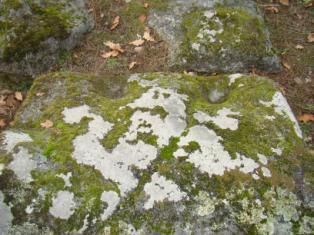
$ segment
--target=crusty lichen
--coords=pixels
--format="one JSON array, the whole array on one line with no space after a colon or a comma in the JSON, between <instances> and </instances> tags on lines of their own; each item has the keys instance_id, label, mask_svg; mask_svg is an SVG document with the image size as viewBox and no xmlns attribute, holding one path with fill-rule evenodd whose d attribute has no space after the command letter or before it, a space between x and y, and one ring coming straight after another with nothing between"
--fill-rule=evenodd
<instances>
[{"instance_id":1,"label":"crusty lichen","mask_svg":"<svg viewBox=\"0 0 314 235\"><path fill-rule=\"evenodd\" d=\"M15 121L14 129L27 133L32 138L32 142L18 144L29 150L35 160L42 159L40 167L32 171L31 175L33 179L31 186L21 182L14 176L14 172L6 167L0 176L1 182L8 182L0 185L7 204L11 203L15 223L20 224L31 220L41 227L49 226L52 231L64 233L78 231L83 228L89 233L100 233L110 228L111 234L118 234L126 228L124 223L139 231L172 234L176 231L175 226L185 227L192 223L195 229L203 224L208 229L215 227L217 232L227 228L228 220L238 224L241 231L256 233L269 230L283 219L286 227L290 229L308 229L310 213L300 211L301 205L299 199L288 190L293 189L293 176L286 169L298 163L294 154L296 147L302 147L301 141L296 134L291 120L286 116L275 112L274 108L263 105L260 101L270 101L277 90L271 81L260 77L242 75L230 84L230 77L226 75L208 77L157 73L133 76L129 83L126 78L116 78L121 89L110 90L110 80L104 77L96 77L84 74L57 73L43 76L36 81L28 97ZM96 140L97 146L110 155L133 128L136 113L150 115L163 124L170 113L178 118L185 117L186 127L179 136L173 136L167 141L159 136L153 122L138 122L143 131L138 131L135 139L130 138L130 144L142 142L158 150L158 154L147 167L130 166L126 171L132 173L138 181L135 187L124 195L119 182L107 177L106 172L96 171L97 166L83 162L79 164L74 151L79 145L74 145L74 140L92 131L89 126L95 119L109 122L112 127L104 137ZM203 143L198 142L201 136L185 145L180 141L189 137L191 128L201 125L214 133L221 138L215 145L230 154L230 162L234 162L240 155L253 160L259 167L253 172L246 170L241 171L241 166L230 169L223 169L223 175L210 175L199 168L189 159L190 155L203 149ZM186 197L176 202L157 200L151 209L145 210L144 205L150 198L144 189L153 182L152 175L156 172L166 180L173 183ZM59 191L68 191L74 194L75 209L68 220L55 218L49 211ZM238 113L230 116L239 121L237 128L231 130L222 128L213 121L202 123L195 119L194 114L199 110L213 117L224 107ZM109 204L101 200L102 193L110 191L119 195L120 201L113 213L105 222L101 218ZM65 110L84 105L91 108L76 124L65 120ZM26 120L20 117L32 102L48 104L45 99L49 100L49 105L42 106L42 110ZM49 86L59 82L64 85L64 90L50 100ZM218 102L210 102L209 94L214 90L224 91L224 97ZM12 159L11 152L0 156L0 164L8 165ZM159 100L172 98L178 104L160 102L157 106L145 107ZM51 120L54 124L53 128L45 129L39 125L47 119ZM272 177L264 177L261 167L269 169ZM60 175L70 174L69 185ZM284 152L279 156L271 149L280 149ZM182 144L182 155L174 156ZM46 92L46 96L37 96L38 92ZM269 115L274 116L274 120L267 119ZM143 96L146 102L141 106ZM158 89L164 92L155 94ZM264 156L261 161L258 153ZM85 152L93 150L86 147ZM253 178L255 173L260 179ZM15 197L17 191L22 193Z\"/></svg>"},{"instance_id":2,"label":"crusty lichen","mask_svg":"<svg viewBox=\"0 0 314 235\"><path fill-rule=\"evenodd\" d=\"M270 48L264 23L258 16L253 15L248 11L240 8L217 5L212 9L197 8L190 12L185 14L182 21L182 28L184 35L184 39L180 47L180 58L185 67L192 69L194 68L198 71L208 72L209 71L235 71L241 69L247 69L251 67L263 67L264 60L265 58L274 56Z\"/></svg>"}]
</instances>

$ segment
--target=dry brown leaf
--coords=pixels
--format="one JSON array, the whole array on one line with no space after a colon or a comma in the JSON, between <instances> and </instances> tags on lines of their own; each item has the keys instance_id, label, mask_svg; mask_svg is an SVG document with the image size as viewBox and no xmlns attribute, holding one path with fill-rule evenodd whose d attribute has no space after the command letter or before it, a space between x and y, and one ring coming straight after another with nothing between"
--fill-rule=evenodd
<instances>
[{"instance_id":1,"label":"dry brown leaf","mask_svg":"<svg viewBox=\"0 0 314 235\"><path fill-rule=\"evenodd\" d=\"M289 6L290 5L289 0L279 0L279 1L282 5Z\"/></svg>"},{"instance_id":2,"label":"dry brown leaf","mask_svg":"<svg viewBox=\"0 0 314 235\"><path fill-rule=\"evenodd\" d=\"M101 57L106 59L112 57L117 57L119 54L119 52L114 50L112 51L103 53L102 55L101 53Z\"/></svg>"},{"instance_id":3,"label":"dry brown leaf","mask_svg":"<svg viewBox=\"0 0 314 235\"><path fill-rule=\"evenodd\" d=\"M130 44L136 46L142 46L140 45L144 44L145 41L144 40L140 38L140 39L135 40L129 43Z\"/></svg>"},{"instance_id":4,"label":"dry brown leaf","mask_svg":"<svg viewBox=\"0 0 314 235\"><path fill-rule=\"evenodd\" d=\"M6 104L6 100L5 102L6 99L6 96L0 96L0 105L5 105Z\"/></svg>"},{"instance_id":5,"label":"dry brown leaf","mask_svg":"<svg viewBox=\"0 0 314 235\"><path fill-rule=\"evenodd\" d=\"M298 120L302 122L305 122L314 121L314 115L312 114L304 114L300 116L298 116Z\"/></svg>"},{"instance_id":6,"label":"dry brown leaf","mask_svg":"<svg viewBox=\"0 0 314 235\"><path fill-rule=\"evenodd\" d=\"M46 93L40 92L39 92L35 94L37 95L35 96L40 97L42 96Z\"/></svg>"},{"instance_id":7,"label":"dry brown leaf","mask_svg":"<svg viewBox=\"0 0 314 235\"><path fill-rule=\"evenodd\" d=\"M104 43L104 44L112 50L117 51L121 53L125 52L124 51L121 47L120 44L111 42L112 41L108 41Z\"/></svg>"},{"instance_id":8,"label":"dry brown leaf","mask_svg":"<svg viewBox=\"0 0 314 235\"><path fill-rule=\"evenodd\" d=\"M120 23L120 16L116 16L113 21L111 25L111 26L110 30L114 30Z\"/></svg>"},{"instance_id":9,"label":"dry brown leaf","mask_svg":"<svg viewBox=\"0 0 314 235\"><path fill-rule=\"evenodd\" d=\"M314 43L314 33L310 33L307 38L308 42L312 43L313 41Z\"/></svg>"},{"instance_id":10,"label":"dry brown leaf","mask_svg":"<svg viewBox=\"0 0 314 235\"><path fill-rule=\"evenodd\" d=\"M0 128L3 128L7 125L4 119L0 119Z\"/></svg>"},{"instance_id":11,"label":"dry brown leaf","mask_svg":"<svg viewBox=\"0 0 314 235\"><path fill-rule=\"evenodd\" d=\"M135 65L139 64L138 63L134 61L135 62L131 62L129 65L129 70L133 69L135 66Z\"/></svg>"},{"instance_id":12,"label":"dry brown leaf","mask_svg":"<svg viewBox=\"0 0 314 235\"><path fill-rule=\"evenodd\" d=\"M148 3L144 3L144 7L147 8L149 7L149 4Z\"/></svg>"},{"instance_id":13,"label":"dry brown leaf","mask_svg":"<svg viewBox=\"0 0 314 235\"><path fill-rule=\"evenodd\" d=\"M301 50L305 48L301 45L299 44L294 47L299 50Z\"/></svg>"},{"instance_id":14,"label":"dry brown leaf","mask_svg":"<svg viewBox=\"0 0 314 235\"><path fill-rule=\"evenodd\" d=\"M10 95L9 94L6 100L6 105L10 107L14 107L18 105L16 104L18 103L15 98L13 94Z\"/></svg>"},{"instance_id":15,"label":"dry brown leaf","mask_svg":"<svg viewBox=\"0 0 314 235\"><path fill-rule=\"evenodd\" d=\"M148 41L155 41L155 40L151 35L151 30L147 27L146 26L144 33L143 38Z\"/></svg>"},{"instance_id":16,"label":"dry brown leaf","mask_svg":"<svg viewBox=\"0 0 314 235\"><path fill-rule=\"evenodd\" d=\"M144 23L146 21L147 17L145 14L143 14L139 16L139 18L140 22Z\"/></svg>"},{"instance_id":17,"label":"dry brown leaf","mask_svg":"<svg viewBox=\"0 0 314 235\"><path fill-rule=\"evenodd\" d=\"M275 14L279 12L279 9L277 7L271 6L270 7L266 7L265 10Z\"/></svg>"},{"instance_id":18,"label":"dry brown leaf","mask_svg":"<svg viewBox=\"0 0 314 235\"><path fill-rule=\"evenodd\" d=\"M16 99L19 101L23 101L23 96L21 92L15 92L15 94L14 94Z\"/></svg>"},{"instance_id":19,"label":"dry brown leaf","mask_svg":"<svg viewBox=\"0 0 314 235\"><path fill-rule=\"evenodd\" d=\"M289 70L291 70L291 66L286 62L284 62L282 63L285 68Z\"/></svg>"},{"instance_id":20,"label":"dry brown leaf","mask_svg":"<svg viewBox=\"0 0 314 235\"><path fill-rule=\"evenodd\" d=\"M42 128L44 128L49 129L49 128L53 127L53 122L49 120L46 120L46 121L40 124Z\"/></svg>"}]
</instances>

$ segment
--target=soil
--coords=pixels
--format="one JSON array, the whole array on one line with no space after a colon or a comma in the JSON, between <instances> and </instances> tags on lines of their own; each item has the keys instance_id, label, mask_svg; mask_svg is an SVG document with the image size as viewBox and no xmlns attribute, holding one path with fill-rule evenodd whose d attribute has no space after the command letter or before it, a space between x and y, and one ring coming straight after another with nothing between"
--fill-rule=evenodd
<instances>
[{"instance_id":1,"label":"soil","mask_svg":"<svg viewBox=\"0 0 314 235\"><path fill-rule=\"evenodd\" d=\"M166 64L167 49L165 43L161 40L152 32L155 41L151 42L146 42L135 51L134 46L127 43L137 39L138 35L142 35L147 22L140 22L139 17L148 14L149 8L142 8L137 12L130 13L123 10L126 5L124 0L109 1L99 0L90 0L88 6L94 17L95 23L95 29L87 35L81 43L73 52L64 54L59 64L52 70L68 70L76 72L88 72L100 75L112 76L127 75L133 73L159 71L170 71ZM283 64L283 68L282 72L275 74L266 74L260 71L252 71L252 73L267 76L277 81L296 115L297 116L304 114L314 114L314 43L307 42L307 36L314 31L314 1L310 2L306 0L290 1L289 6L285 6L278 3L278 1L266 0L256 0L264 14L270 33L275 52L281 57ZM107 41L113 41L121 44L125 52L117 57L106 59L102 58L101 54L109 50L103 43ZM301 123L305 142L310 148L314 147L314 122L308 122L306 123ZM19 84L14 84L8 88L3 87L0 81L0 91L9 93L1 98L4 102L16 91L23 91L29 87L29 85L22 86ZM17 109L21 102L17 102L14 106L0 116L0 120L4 120L6 125L10 123ZM118 27L113 30L110 29L113 20L117 15L121 15L121 19ZM145 2L152 6L164 0L147 0ZM135 67L130 70L128 65L132 62L136 62ZM296 45L302 46L304 49L297 49ZM278 11L277 13L273 12L275 7ZM0 111L2 107L0 102Z\"/></svg>"}]
</instances>

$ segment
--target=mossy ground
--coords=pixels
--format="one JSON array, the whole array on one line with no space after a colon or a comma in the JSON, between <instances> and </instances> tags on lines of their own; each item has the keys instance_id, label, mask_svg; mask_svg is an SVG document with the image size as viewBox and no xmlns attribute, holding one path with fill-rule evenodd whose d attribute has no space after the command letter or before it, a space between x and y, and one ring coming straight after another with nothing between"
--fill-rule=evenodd
<instances>
[{"instance_id":1,"label":"mossy ground","mask_svg":"<svg viewBox=\"0 0 314 235\"><path fill-rule=\"evenodd\" d=\"M242 77L230 87L227 86L229 79L225 76L204 77L174 74L170 76L157 73L144 76L149 80L163 77L159 84L166 87L170 84L178 88L178 92L189 95L189 99L187 103L188 127L197 124L191 115L197 111L202 111L213 115L223 107L231 106L241 113L239 130L233 132L220 130L216 125L208 125L219 135L223 137L222 143L231 154L237 152L255 158L257 153L270 154L269 147L284 143L281 147L285 149L284 155L269 165L274 175L272 178L253 181L251 177L236 170L228 172L222 176L214 176L209 179L208 175L200 172L190 163L183 158L174 158L173 154L178 148L178 138L171 138L169 145L159 150L159 157L154 160L149 168L141 171L133 169L134 174L139 177L139 185L121 201L116 213L105 222L101 222L100 216L106 205L99 199L102 192L109 189L119 193L117 185L113 182L103 179L100 173L91 167L78 164L72 157L73 148L72 141L79 135L86 133L90 119L84 118L79 125L72 125L64 123L62 113L64 108L86 104L92 107L92 111L115 125L102 142L105 148L110 151L117 145L119 137L126 132L130 123L129 119L135 110L128 108L118 109L137 98L148 89L140 86L135 82L127 84L125 75L117 78L117 82L122 89L102 91L112 82L110 77L97 77L86 74L64 73L57 73L44 76L36 80L23 107L21 112L35 99L45 99L35 95L39 92L45 92L50 86L52 82L64 81L67 90L66 97L57 96L49 106L44 107L39 118L35 120L30 119L28 123L21 123L17 115L14 127L27 133L33 138L34 142L23 145L36 154L40 148L49 170L36 170L32 172L34 180L29 186L24 185L15 180L11 171L5 170L1 176L1 180L12 182L10 185L5 184L1 185L1 191L5 194L7 202L13 203L12 212L17 218L14 223L18 224L26 220L26 215L23 211L31 202L31 198L38 197L38 190L42 189L46 192L45 197L36 204L34 212L30 217L40 226L45 226L48 220L52 230L56 233L61 233L80 229L86 216L90 222L96 217L98 226L90 228L89 232L100 232L107 226L111 226L111 234L120 234L119 222L124 221L133 224L137 230L145 223L149 230L166 234L174 234L174 229L169 221L170 217L185 224L193 219L196 202L193 198L197 196L200 191L211 192L218 198L222 199L226 197L231 188L237 188L243 184L256 190L256 194L262 196L270 187L279 186L294 188L291 170L295 164L299 164L294 150L296 145L302 147L301 143L297 141L290 121L278 115L274 123L262 122L262 116L271 113L271 109L263 106L258 107L258 100L270 100L275 90L272 82L258 77ZM148 198L143 192L144 185L150 181L153 172L158 172L174 182L184 191L190 195L191 200L180 202L175 206L168 202L159 203L155 205L154 210L145 210L135 209ZM48 211L52 204L52 198L58 190L68 190L74 193L79 206L68 221L53 218ZM223 89L229 89L228 96L223 103L208 103L208 94L213 87ZM66 187L62 179L55 175L72 171L71 187ZM27 196L18 199L12 194L13 182L23 192L27 192ZM144 134L138 137L145 142L157 146L155 136ZM43 129L39 124L47 119L51 120L54 124L52 129ZM199 148L198 144L192 142L185 149L188 153ZM285 140L276 140L274 130L280 131L286 136ZM188 209L183 214L177 215L176 209L179 204ZM152 111L153 114L164 116L165 111L160 108ZM254 225L244 224L246 230L255 231ZM261 123L267 131L264 136L259 133ZM241 82L246 87L245 91L235 87ZM8 162L8 156L1 156L0 163ZM81 95L84 89L88 90L88 96ZM194 92L199 89L203 92ZM245 127L250 124L250 128Z\"/></svg>"}]
</instances>

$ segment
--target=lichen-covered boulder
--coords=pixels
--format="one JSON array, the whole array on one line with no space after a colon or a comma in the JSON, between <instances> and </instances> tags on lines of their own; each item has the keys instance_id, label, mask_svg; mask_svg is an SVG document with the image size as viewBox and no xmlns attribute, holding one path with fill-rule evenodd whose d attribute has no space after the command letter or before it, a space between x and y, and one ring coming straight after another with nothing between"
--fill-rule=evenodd
<instances>
[{"instance_id":1,"label":"lichen-covered boulder","mask_svg":"<svg viewBox=\"0 0 314 235\"><path fill-rule=\"evenodd\" d=\"M313 198L309 198L307 203L297 194L294 173L298 172L299 160L297 150L302 148L301 131L285 99L271 80L260 77L237 74L208 77L158 73L133 75L128 78L119 77L111 78L95 77L85 74L57 73L44 76L36 80L12 127L1 134L0 177L0 234L15 234L22 231L22 234L81 234L213 234L250 233L269 234L305 233L313 230ZM50 119L54 126L40 125ZM303 174L299 174L299 181L304 183Z\"/></svg>"},{"instance_id":2,"label":"lichen-covered boulder","mask_svg":"<svg viewBox=\"0 0 314 235\"><path fill-rule=\"evenodd\" d=\"M76 46L82 35L91 29L93 24L85 6L85 0L61 0L57 1L53 0L4 0L0 2L0 72L27 75L33 76L48 70L58 61L59 54L69 50Z\"/></svg>"},{"instance_id":3,"label":"lichen-covered boulder","mask_svg":"<svg viewBox=\"0 0 314 235\"><path fill-rule=\"evenodd\" d=\"M264 23L263 18L254 1L240 0L170 0L167 8L162 10L152 10L149 16L149 25L154 28L159 35L168 43L169 53L169 62L172 67L178 68L182 68L199 72L238 72L248 71L254 68L267 71L279 71L281 67L277 56L273 54L268 32Z\"/></svg>"}]
</instances>

